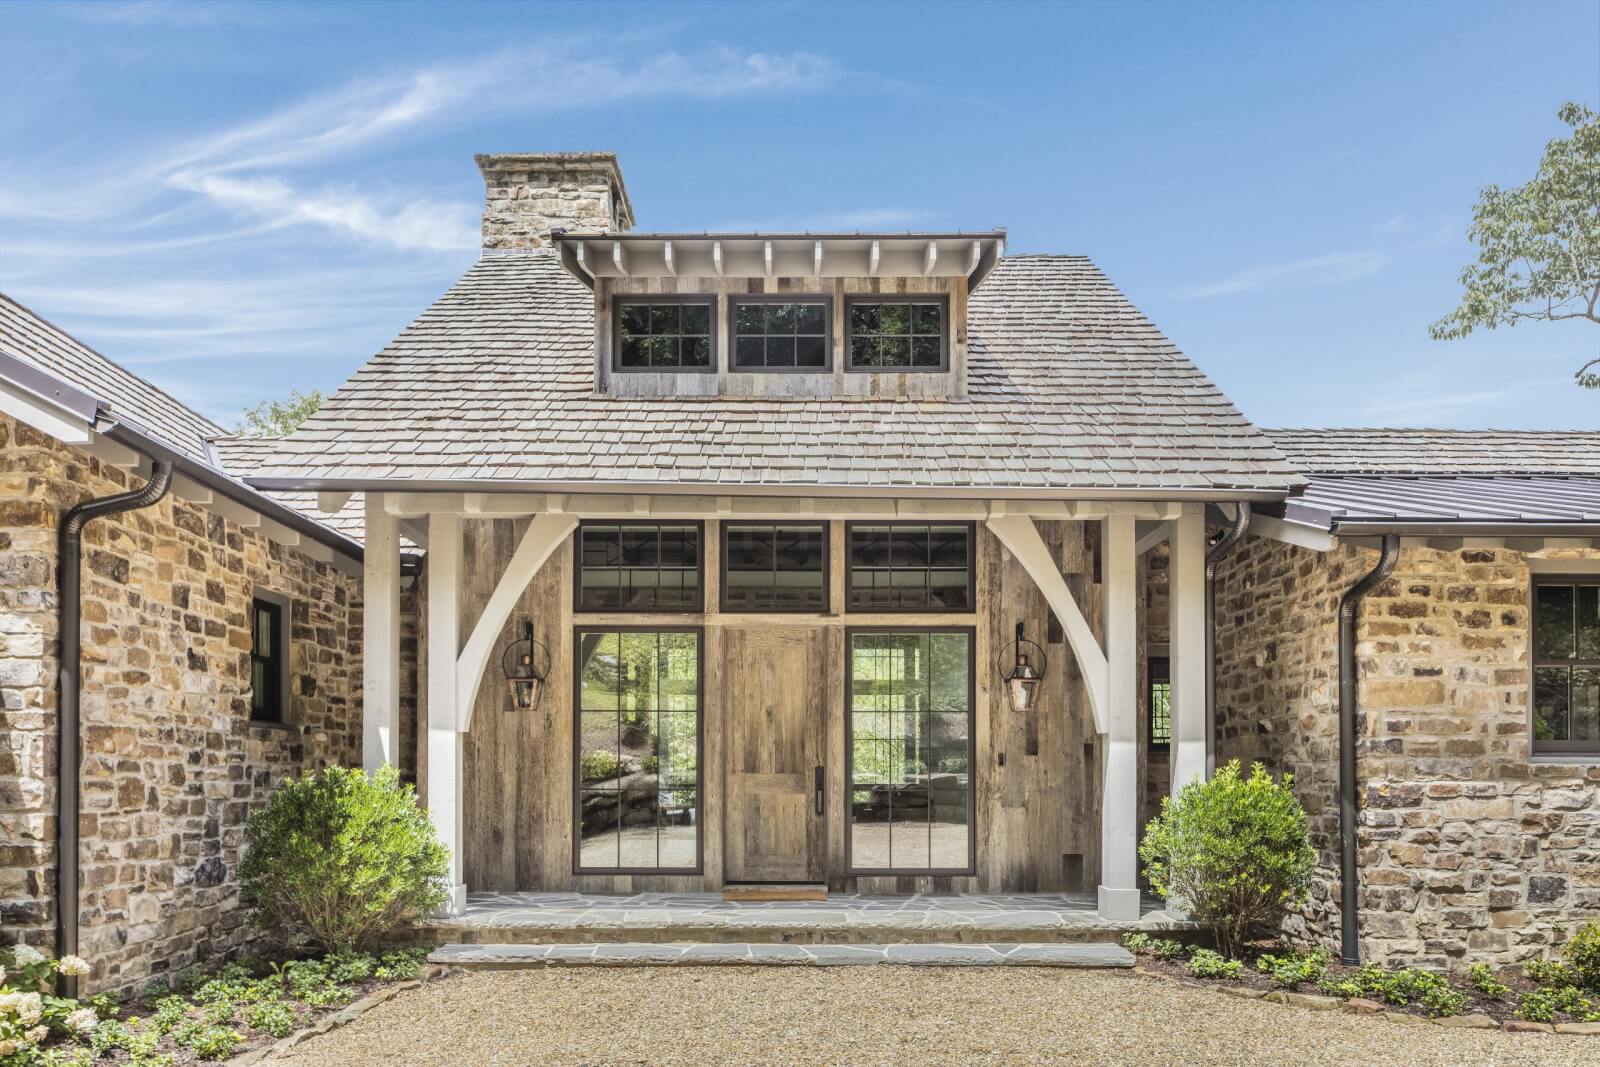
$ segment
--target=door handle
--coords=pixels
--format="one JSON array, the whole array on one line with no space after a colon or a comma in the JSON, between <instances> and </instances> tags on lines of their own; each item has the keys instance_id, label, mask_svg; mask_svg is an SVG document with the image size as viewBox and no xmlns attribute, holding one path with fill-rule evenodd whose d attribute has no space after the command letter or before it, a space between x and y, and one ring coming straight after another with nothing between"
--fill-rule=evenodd
<instances>
[{"instance_id":1,"label":"door handle","mask_svg":"<svg viewBox=\"0 0 1600 1067\"><path fill-rule=\"evenodd\" d=\"M818 817L825 813L825 774L824 767L820 765L814 768L814 795L815 813Z\"/></svg>"}]
</instances>

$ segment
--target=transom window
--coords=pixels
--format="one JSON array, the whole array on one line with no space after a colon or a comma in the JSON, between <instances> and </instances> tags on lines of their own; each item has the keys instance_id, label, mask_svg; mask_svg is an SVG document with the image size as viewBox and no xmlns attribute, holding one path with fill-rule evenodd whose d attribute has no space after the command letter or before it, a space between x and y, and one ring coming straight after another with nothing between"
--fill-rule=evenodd
<instances>
[{"instance_id":1,"label":"transom window","mask_svg":"<svg viewBox=\"0 0 1600 1067\"><path fill-rule=\"evenodd\" d=\"M934 371L944 369L946 361L945 298L873 297L849 297L847 307L849 369L855 370L876 370L885 369Z\"/></svg>"},{"instance_id":2,"label":"transom window","mask_svg":"<svg viewBox=\"0 0 1600 1067\"><path fill-rule=\"evenodd\" d=\"M577 532L576 611L697 612L703 610L701 528L699 523L608 522L581 523Z\"/></svg>"},{"instance_id":3,"label":"transom window","mask_svg":"<svg viewBox=\"0 0 1600 1067\"><path fill-rule=\"evenodd\" d=\"M286 630L284 605L259 596L252 599L251 622L251 693L250 717L253 722L286 723Z\"/></svg>"},{"instance_id":4,"label":"transom window","mask_svg":"<svg viewBox=\"0 0 1600 1067\"><path fill-rule=\"evenodd\" d=\"M1534 671L1532 736L1533 752L1600 752L1600 575L1580 577L1538 577L1533 588L1533 627Z\"/></svg>"},{"instance_id":5,"label":"transom window","mask_svg":"<svg viewBox=\"0 0 1600 1067\"><path fill-rule=\"evenodd\" d=\"M725 523L723 527L722 611L733 612L822 612L828 610L827 524Z\"/></svg>"},{"instance_id":6,"label":"transom window","mask_svg":"<svg viewBox=\"0 0 1600 1067\"><path fill-rule=\"evenodd\" d=\"M575 868L579 871L698 871L700 864L701 634L696 630L578 629L574 634L578 715L574 751Z\"/></svg>"},{"instance_id":7,"label":"transom window","mask_svg":"<svg viewBox=\"0 0 1600 1067\"><path fill-rule=\"evenodd\" d=\"M616 298L616 368L622 370L711 371L713 367L713 296L688 297Z\"/></svg>"},{"instance_id":8,"label":"transom window","mask_svg":"<svg viewBox=\"0 0 1600 1067\"><path fill-rule=\"evenodd\" d=\"M970 524L849 524L846 529L847 555L847 602L849 611L866 612L917 611L969 612L974 606L973 573L974 530Z\"/></svg>"},{"instance_id":9,"label":"transom window","mask_svg":"<svg viewBox=\"0 0 1600 1067\"><path fill-rule=\"evenodd\" d=\"M824 297L809 299L797 297L734 297L731 301L734 339L733 362L736 370L792 369L821 371L829 366L830 332L830 302Z\"/></svg>"},{"instance_id":10,"label":"transom window","mask_svg":"<svg viewBox=\"0 0 1600 1067\"><path fill-rule=\"evenodd\" d=\"M1166 751L1170 749L1172 737L1171 725L1171 689L1170 660L1165 657L1151 657L1147 663L1148 685L1148 744L1150 749L1156 751Z\"/></svg>"},{"instance_id":11,"label":"transom window","mask_svg":"<svg viewBox=\"0 0 1600 1067\"><path fill-rule=\"evenodd\" d=\"M847 860L852 873L971 873L973 862L972 736L973 630L850 630L847 636L849 655L847 688L850 819L847 824Z\"/></svg>"}]
</instances>

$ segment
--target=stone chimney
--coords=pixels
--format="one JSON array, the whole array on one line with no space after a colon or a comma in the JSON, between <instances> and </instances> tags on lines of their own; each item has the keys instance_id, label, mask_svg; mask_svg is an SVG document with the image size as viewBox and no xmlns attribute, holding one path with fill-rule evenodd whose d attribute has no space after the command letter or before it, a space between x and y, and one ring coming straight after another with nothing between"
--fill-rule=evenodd
<instances>
[{"instance_id":1,"label":"stone chimney","mask_svg":"<svg viewBox=\"0 0 1600 1067\"><path fill-rule=\"evenodd\" d=\"M475 157L486 184L486 205L483 217L483 248L533 248L547 246L551 229L559 228L577 232L626 231L633 226L633 215L616 156L609 152L481 154Z\"/></svg>"}]
</instances>

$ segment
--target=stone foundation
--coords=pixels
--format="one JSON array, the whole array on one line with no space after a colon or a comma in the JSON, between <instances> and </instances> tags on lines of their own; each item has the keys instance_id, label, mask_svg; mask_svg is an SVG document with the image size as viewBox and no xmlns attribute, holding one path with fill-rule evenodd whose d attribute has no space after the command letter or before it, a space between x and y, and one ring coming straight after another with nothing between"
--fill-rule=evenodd
<instances>
[{"instance_id":1,"label":"stone foundation","mask_svg":"<svg viewBox=\"0 0 1600 1067\"><path fill-rule=\"evenodd\" d=\"M1436 549L1406 541L1394 574L1367 595L1358 632L1360 687L1359 756L1362 951L1365 959L1457 969L1477 960L1502 964L1548 955L1572 926L1600 915L1600 767L1529 756L1529 555L1507 548ZM1294 773L1319 857L1313 899L1288 927L1297 940L1334 944L1338 936L1338 718L1337 611L1340 594L1375 563L1376 551L1341 546L1326 554L1252 537L1223 564L1218 583L1218 755ZM1600 558L1600 552L1536 552L1535 557Z\"/></svg>"}]
</instances>

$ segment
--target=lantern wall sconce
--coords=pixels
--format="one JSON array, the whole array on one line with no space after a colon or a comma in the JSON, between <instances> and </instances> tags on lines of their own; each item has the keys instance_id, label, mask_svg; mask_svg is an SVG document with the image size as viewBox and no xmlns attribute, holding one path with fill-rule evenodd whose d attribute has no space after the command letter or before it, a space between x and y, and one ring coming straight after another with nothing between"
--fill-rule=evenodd
<instances>
[{"instance_id":1,"label":"lantern wall sconce","mask_svg":"<svg viewBox=\"0 0 1600 1067\"><path fill-rule=\"evenodd\" d=\"M1027 712L1034 708L1048 666L1044 649L1035 642L1025 639L1023 624L1018 621L1015 632L1015 639L1003 652L999 666L1000 676L1005 683L1011 708L1018 712ZM1037 668L1030 660L1030 649L1037 657Z\"/></svg>"},{"instance_id":2,"label":"lantern wall sconce","mask_svg":"<svg viewBox=\"0 0 1600 1067\"><path fill-rule=\"evenodd\" d=\"M548 647L533 638L532 620L524 619L521 623L521 637L507 648L502 660L502 665L511 699L510 710L534 710L539 706L551 663L551 656Z\"/></svg>"}]
</instances>

